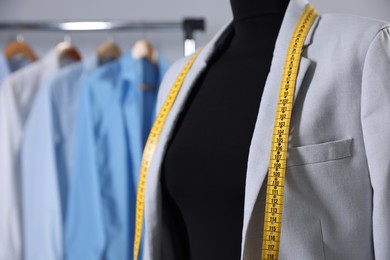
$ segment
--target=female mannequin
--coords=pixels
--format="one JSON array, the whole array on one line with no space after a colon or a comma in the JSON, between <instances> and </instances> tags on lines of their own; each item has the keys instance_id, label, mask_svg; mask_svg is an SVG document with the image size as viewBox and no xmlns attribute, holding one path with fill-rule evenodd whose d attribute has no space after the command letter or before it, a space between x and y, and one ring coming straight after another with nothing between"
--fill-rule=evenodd
<instances>
[{"instance_id":1,"label":"female mannequin","mask_svg":"<svg viewBox=\"0 0 390 260\"><path fill-rule=\"evenodd\" d=\"M212 59L191 93L168 146L162 169L162 178L164 212L174 243L176 258L181 259L203 260L228 259L236 260L240 258L246 170L249 148L264 87L270 67L275 43L289 0L230 0L234 18L231 36Z\"/></svg>"}]
</instances>

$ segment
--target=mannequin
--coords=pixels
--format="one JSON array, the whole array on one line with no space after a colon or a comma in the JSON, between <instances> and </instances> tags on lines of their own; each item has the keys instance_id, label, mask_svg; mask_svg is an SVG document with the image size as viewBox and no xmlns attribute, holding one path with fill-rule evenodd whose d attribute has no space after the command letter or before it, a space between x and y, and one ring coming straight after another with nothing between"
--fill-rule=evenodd
<instances>
[{"instance_id":1,"label":"mannequin","mask_svg":"<svg viewBox=\"0 0 390 260\"><path fill-rule=\"evenodd\" d=\"M177 259L206 260L225 259L240 260L246 171L249 149L263 91L271 63L275 44L289 0L230 0L234 18L231 35L209 61L206 69L195 85L179 118L166 152L162 168L161 180L163 189L163 213L174 242L173 246ZM220 182L221 176L227 181Z\"/></svg>"}]
</instances>

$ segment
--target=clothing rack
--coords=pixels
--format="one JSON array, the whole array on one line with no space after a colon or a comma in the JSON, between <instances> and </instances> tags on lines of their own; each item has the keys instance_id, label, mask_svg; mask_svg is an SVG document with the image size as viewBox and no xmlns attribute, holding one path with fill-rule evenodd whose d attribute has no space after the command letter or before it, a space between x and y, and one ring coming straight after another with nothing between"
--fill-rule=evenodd
<instances>
[{"instance_id":1,"label":"clothing rack","mask_svg":"<svg viewBox=\"0 0 390 260\"><path fill-rule=\"evenodd\" d=\"M117 21L77 21L55 22L0 22L0 30L32 31L42 31L59 32L63 31L68 32L102 31L141 31L139 32L148 31L177 31L181 30L184 34L184 54L189 55L195 52L196 48L196 41L193 34L197 31L205 31L205 20L202 18L186 18L181 22L139 22Z\"/></svg>"}]
</instances>

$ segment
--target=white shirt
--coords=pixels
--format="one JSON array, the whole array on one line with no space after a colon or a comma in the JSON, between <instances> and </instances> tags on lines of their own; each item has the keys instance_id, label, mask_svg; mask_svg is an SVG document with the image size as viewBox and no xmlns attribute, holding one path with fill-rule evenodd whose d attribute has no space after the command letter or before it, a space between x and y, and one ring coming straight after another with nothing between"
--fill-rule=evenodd
<instances>
[{"instance_id":1,"label":"white shirt","mask_svg":"<svg viewBox=\"0 0 390 260\"><path fill-rule=\"evenodd\" d=\"M93 55L81 63L77 62L62 69L43 85L39 90L28 119L25 125L23 143L21 150L22 180L22 216L24 245L24 260L35 260L39 259L52 260L58 260L63 259L62 225L66 211L66 204L69 174L73 155L73 147L78 110L79 91L81 83L84 79L97 65L97 56Z\"/></svg>"},{"instance_id":2,"label":"white shirt","mask_svg":"<svg viewBox=\"0 0 390 260\"><path fill-rule=\"evenodd\" d=\"M56 51L52 50L42 59L20 70L6 78L0 88L0 260L18 260L22 259L23 255L21 219L21 183L20 160L20 153L24 127L36 95L43 82L49 79L54 73L58 71L60 66L59 57Z\"/></svg>"}]
</instances>

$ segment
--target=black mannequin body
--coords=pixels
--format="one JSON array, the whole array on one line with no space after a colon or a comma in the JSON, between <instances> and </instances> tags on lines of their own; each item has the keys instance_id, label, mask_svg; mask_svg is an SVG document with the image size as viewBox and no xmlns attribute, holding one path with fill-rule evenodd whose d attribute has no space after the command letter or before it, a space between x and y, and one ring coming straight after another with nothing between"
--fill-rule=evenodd
<instances>
[{"instance_id":1,"label":"black mannequin body","mask_svg":"<svg viewBox=\"0 0 390 260\"><path fill-rule=\"evenodd\" d=\"M249 149L263 90L271 64L275 44L289 0L231 0L234 19L233 26L234 32L223 48L213 57L191 93L168 146L162 169L162 177L164 212L173 237L176 259L206 260L225 259L235 260L240 259L246 171Z\"/></svg>"}]
</instances>

